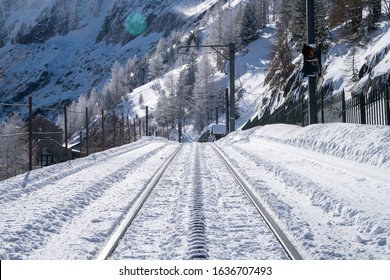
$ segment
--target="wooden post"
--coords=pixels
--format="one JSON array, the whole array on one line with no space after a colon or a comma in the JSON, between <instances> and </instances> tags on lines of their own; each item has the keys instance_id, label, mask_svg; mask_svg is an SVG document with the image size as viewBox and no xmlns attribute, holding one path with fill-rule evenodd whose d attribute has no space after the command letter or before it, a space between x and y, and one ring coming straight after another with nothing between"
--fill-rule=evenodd
<instances>
[{"instance_id":1,"label":"wooden post","mask_svg":"<svg viewBox=\"0 0 390 280\"><path fill-rule=\"evenodd\" d=\"M64 158L66 162L68 159L68 134L67 125L68 121L67 120L67 106L68 105L64 104L64 133L65 149L65 156Z\"/></svg>"},{"instance_id":2,"label":"wooden post","mask_svg":"<svg viewBox=\"0 0 390 280\"><path fill-rule=\"evenodd\" d=\"M102 125L101 123L102 129L102 151L106 150L105 149L105 134L104 119L104 111L102 108L101 112L102 118Z\"/></svg>"},{"instance_id":3,"label":"wooden post","mask_svg":"<svg viewBox=\"0 0 390 280\"><path fill-rule=\"evenodd\" d=\"M229 124L230 119L230 115L229 102L229 92L228 88L226 88L225 93L225 106L226 122L226 133L228 133L230 128L229 128L230 126L230 122Z\"/></svg>"},{"instance_id":4,"label":"wooden post","mask_svg":"<svg viewBox=\"0 0 390 280\"><path fill-rule=\"evenodd\" d=\"M29 170L30 172L33 168L33 159L32 144L33 140L32 139L32 98L30 95L29 100Z\"/></svg>"},{"instance_id":5,"label":"wooden post","mask_svg":"<svg viewBox=\"0 0 390 280\"><path fill-rule=\"evenodd\" d=\"M86 127L86 154L88 157L89 153L89 120L88 111L88 107L86 107L86 125L85 123Z\"/></svg>"},{"instance_id":6,"label":"wooden post","mask_svg":"<svg viewBox=\"0 0 390 280\"><path fill-rule=\"evenodd\" d=\"M125 144L124 143L124 114L122 111L121 120L121 145Z\"/></svg>"},{"instance_id":7,"label":"wooden post","mask_svg":"<svg viewBox=\"0 0 390 280\"><path fill-rule=\"evenodd\" d=\"M149 136L149 121L148 110L148 106L146 106L146 136Z\"/></svg>"},{"instance_id":8,"label":"wooden post","mask_svg":"<svg viewBox=\"0 0 390 280\"><path fill-rule=\"evenodd\" d=\"M113 118L113 146L116 147L116 114L114 109Z\"/></svg>"}]
</instances>

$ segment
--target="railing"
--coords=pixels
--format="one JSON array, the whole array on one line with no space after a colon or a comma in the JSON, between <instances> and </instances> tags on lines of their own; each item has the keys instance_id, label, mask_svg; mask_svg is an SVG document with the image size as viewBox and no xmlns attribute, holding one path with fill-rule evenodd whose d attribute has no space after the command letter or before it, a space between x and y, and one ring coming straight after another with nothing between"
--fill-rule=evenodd
<instances>
[{"instance_id":1,"label":"railing","mask_svg":"<svg viewBox=\"0 0 390 280\"><path fill-rule=\"evenodd\" d=\"M387 84L364 95L363 94L346 99L344 90L340 93L329 97L329 93L325 95L322 93L318 96L317 109L317 113L318 122L323 123L341 122L348 123L368 124L373 125L390 125L390 86ZM257 115L254 119L250 120L244 125L243 130L258 126L279 123L292 124L304 126L308 125L308 101L303 99L293 102L286 103L278 107L272 114L268 109L260 119Z\"/></svg>"}]
</instances>

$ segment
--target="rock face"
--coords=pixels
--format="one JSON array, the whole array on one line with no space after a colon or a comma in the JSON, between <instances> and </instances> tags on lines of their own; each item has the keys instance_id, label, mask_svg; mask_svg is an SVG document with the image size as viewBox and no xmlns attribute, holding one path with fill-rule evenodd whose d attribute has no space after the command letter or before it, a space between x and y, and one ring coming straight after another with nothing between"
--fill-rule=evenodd
<instances>
[{"instance_id":1,"label":"rock face","mask_svg":"<svg viewBox=\"0 0 390 280\"><path fill-rule=\"evenodd\" d=\"M189 25L199 20L199 14L190 16L180 12L187 8L204 2L199 0L37 0L0 0L0 102L24 102L30 95L44 106L57 106L65 101L70 101L75 99L81 94L90 92L93 87L100 88L110 76L112 64L118 60L123 66L130 57L136 56L140 57L147 52L157 43L161 36L168 36L172 30L180 30L184 32L185 25ZM137 13L143 16L147 23L144 32L138 36L132 35L125 29L124 22L131 13Z\"/></svg>"},{"instance_id":2,"label":"rock face","mask_svg":"<svg viewBox=\"0 0 390 280\"><path fill-rule=\"evenodd\" d=\"M40 44L57 35L63 36L74 30L82 28L89 20L99 17L102 12L106 12L103 10L110 7L106 4L113 1L103 0L10 0L0 0L0 47L3 47L8 42L15 44Z\"/></svg>"},{"instance_id":3,"label":"rock face","mask_svg":"<svg viewBox=\"0 0 390 280\"><path fill-rule=\"evenodd\" d=\"M185 23L184 17L171 8L176 4L182 2L175 0L167 0L163 1L159 0L151 1L139 1L124 1L114 4L114 5L105 18L104 22L96 39L97 42L106 41L104 42L117 44L118 43L124 45L136 37L128 33L123 27L123 23L127 16L133 13L137 13L141 15L145 18L147 25L144 35L147 35L151 33L162 33L166 36L167 34Z\"/></svg>"},{"instance_id":4,"label":"rock face","mask_svg":"<svg viewBox=\"0 0 390 280\"><path fill-rule=\"evenodd\" d=\"M193 0L136 0L132 1L116 0L57 0L53 1L45 0L31 0L27 1L19 0L0 0L0 47L4 47L7 42L11 42L14 44L40 44L55 36L63 36L69 34L69 32L82 28L91 23L100 25L100 30L95 38L97 42L105 41L106 43L123 44L127 43L134 38L123 27L123 20L131 13L140 13L146 18L147 24L146 35L154 32L166 34L185 23L184 16L177 11L176 7L187 5L196 4L203 1ZM95 22L94 19L100 19Z\"/></svg>"}]
</instances>

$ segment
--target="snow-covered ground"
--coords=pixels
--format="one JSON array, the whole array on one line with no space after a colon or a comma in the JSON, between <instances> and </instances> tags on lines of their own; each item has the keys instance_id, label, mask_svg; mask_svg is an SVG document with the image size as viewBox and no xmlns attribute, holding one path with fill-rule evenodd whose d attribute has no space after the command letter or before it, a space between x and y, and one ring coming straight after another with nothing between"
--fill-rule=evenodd
<instances>
[{"instance_id":1,"label":"snow-covered ground","mask_svg":"<svg viewBox=\"0 0 390 280\"><path fill-rule=\"evenodd\" d=\"M272 125L232 133L215 143L252 187L283 229L292 239L305 259L390 259L390 127L347 124L315 124L304 128L290 125ZM0 259L94 259L134 201L137 195L162 163L180 144L159 138L146 138L134 143L79 159L37 170L0 182ZM191 203L195 198L201 201L202 216L205 222L205 238L209 259L284 259L280 249L272 244L266 229L262 228L255 212L240 194L211 150L210 144L186 143L152 194L150 200L140 212L128 242L118 248L118 254L113 258L160 259L188 259L191 247L189 235L192 216Z\"/></svg>"}]
</instances>

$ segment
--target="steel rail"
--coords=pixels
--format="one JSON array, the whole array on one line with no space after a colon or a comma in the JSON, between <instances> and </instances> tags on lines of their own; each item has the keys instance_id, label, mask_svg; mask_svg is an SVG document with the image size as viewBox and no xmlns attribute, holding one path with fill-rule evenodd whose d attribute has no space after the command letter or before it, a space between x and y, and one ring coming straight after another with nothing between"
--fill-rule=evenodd
<instances>
[{"instance_id":1,"label":"steel rail","mask_svg":"<svg viewBox=\"0 0 390 280\"><path fill-rule=\"evenodd\" d=\"M125 217L121 222L105 245L103 249L98 256L96 260L105 260L109 258L116 248L118 246L119 242L128 229L142 207L155 187L158 183L161 178L169 165L182 147L181 144L170 156L160 168L158 169L142 192L137 198L135 202L127 213Z\"/></svg>"},{"instance_id":2,"label":"steel rail","mask_svg":"<svg viewBox=\"0 0 390 280\"><path fill-rule=\"evenodd\" d=\"M250 184L246 182L244 178L240 175L230 163L229 161L217 147L213 144L210 145L219 156L222 160L230 172L235 178L236 180L243 189L258 211L267 225L273 233L285 251L289 259L294 260L302 260L304 259L289 239L276 222L267 211L260 201L259 199L251 189Z\"/></svg>"}]
</instances>

